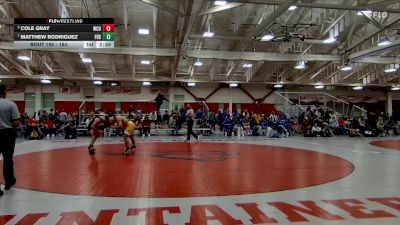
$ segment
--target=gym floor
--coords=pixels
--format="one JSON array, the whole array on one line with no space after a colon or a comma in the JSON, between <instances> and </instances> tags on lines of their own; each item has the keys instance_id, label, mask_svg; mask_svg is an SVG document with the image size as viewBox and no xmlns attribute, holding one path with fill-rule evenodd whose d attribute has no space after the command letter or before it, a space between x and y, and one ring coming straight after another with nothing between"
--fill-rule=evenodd
<instances>
[{"instance_id":1,"label":"gym floor","mask_svg":"<svg viewBox=\"0 0 400 225\"><path fill-rule=\"evenodd\" d=\"M0 198L0 224L63 224L169 224L173 225L196 224L297 224L400 225L400 141L398 137L372 138L352 138L339 136L330 138L305 138L297 136L283 139L267 139L263 137L228 137L216 136L201 136L200 141L183 142L185 138L166 136L136 137L137 149L132 155L123 156L124 146L122 137L105 137L96 143L97 154L92 156L87 154L88 137L80 137L76 140L65 140L59 137L35 141L17 140L16 151L14 159L17 184Z\"/></svg>"}]
</instances>

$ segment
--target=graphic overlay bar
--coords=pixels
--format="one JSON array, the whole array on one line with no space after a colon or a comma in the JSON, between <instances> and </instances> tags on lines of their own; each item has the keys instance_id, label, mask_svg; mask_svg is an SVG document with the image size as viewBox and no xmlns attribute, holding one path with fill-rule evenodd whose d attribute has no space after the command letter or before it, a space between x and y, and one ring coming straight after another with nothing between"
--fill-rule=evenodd
<instances>
[{"instance_id":1,"label":"graphic overlay bar","mask_svg":"<svg viewBox=\"0 0 400 225\"><path fill-rule=\"evenodd\" d=\"M114 18L16 18L14 19L14 23L15 25L28 24L46 25L51 24L114 24Z\"/></svg>"},{"instance_id":2,"label":"graphic overlay bar","mask_svg":"<svg viewBox=\"0 0 400 225\"><path fill-rule=\"evenodd\" d=\"M103 40L102 35L104 36L104 34L108 34L109 33L93 32L78 32L72 33L74 32L68 33L46 33L42 32L38 33L34 32L32 33L25 33L23 34L15 33L14 40L17 41L25 41L29 40L36 41L42 41L49 40L47 41L57 40L74 41L78 41ZM107 39L110 40L112 39Z\"/></svg>"},{"instance_id":3,"label":"graphic overlay bar","mask_svg":"<svg viewBox=\"0 0 400 225\"><path fill-rule=\"evenodd\" d=\"M15 42L14 43L14 47L17 48L21 49L42 48L114 48L114 42L112 41L17 41Z\"/></svg>"},{"instance_id":4,"label":"graphic overlay bar","mask_svg":"<svg viewBox=\"0 0 400 225\"><path fill-rule=\"evenodd\" d=\"M19 25L15 25L14 28L14 32L22 33L37 32L77 32L75 31L84 32L102 32L104 26L101 24L90 25L84 24L59 24L39 25L25 24L21 24ZM103 30L106 32L114 32L114 24L112 24L112 29L111 31L107 31ZM107 28L110 29L111 25L108 25Z\"/></svg>"},{"instance_id":5,"label":"graphic overlay bar","mask_svg":"<svg viewBox=\"0 0 400 225\"><path fill-rule=\"evenodd\" d=\"M113 18L14 18L14 46L18 48L114 48L115 32L114 34L115 27Z\"/></svg>"}]
</instances>

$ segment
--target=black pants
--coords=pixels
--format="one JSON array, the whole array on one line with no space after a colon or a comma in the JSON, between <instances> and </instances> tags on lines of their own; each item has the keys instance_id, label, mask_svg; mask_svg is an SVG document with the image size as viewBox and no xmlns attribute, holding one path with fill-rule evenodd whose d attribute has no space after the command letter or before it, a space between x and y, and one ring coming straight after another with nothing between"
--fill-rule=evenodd
<instances>
[{"instance_id":1,"label":"black pants","mask_svg":"<svg viewBox=\"0 0 400 225\"><path fill-rule=\"evenodd\" d=\"M15 179L14 175L13 158L15 146L16 133L14 129L0 129L0 142L1 144L0 153L3 157L4 162L3 163L3 174L6 185L8 183L13 183L14 179Z\"/></svg>"},{"instance_id":2,"label":"black pants","mask_svg":"<svg viewBox=\"0 0 400 225\"><path fill-rule=\"evenodd\" d=\"M65 136L66 139L71 138L75 139L77 135L77 129L75 127L67 126L64 128Z\"/></svg>"},{"instance_id":3,"label":"black pants","mask_svg":"<svg viewBox=\"0 0 400 225\"><path fill-rule=\"evenodd\" d=\"M193 135L197 140L198 136L193 132L193 127L194 123L193 119L189 118L188 117L187 124L187 140L190 140L190 135Z\"/></svg>"},{"instance_id":4,"label":"black pants","mask_svg":"<svg viewBox=\"0 0 400 225\"><path fill-rule=\"evenodd\" d=\"M162 104L162 102L160 103L161 102L157 102L156 105L157 108L156 109L158 113L160 110L160 108Z\"/></svg>"},{"instance_id":5,"label":"black pants","mask_svg":"<svg viewBox=\"0 0 400 225\"><path fill-rule=\"evenodd\" d=\"M150 127L145 126L144 128L143 126L143 134L147 136L148 135L150 135Z\"/></svg>"}]
</instances>

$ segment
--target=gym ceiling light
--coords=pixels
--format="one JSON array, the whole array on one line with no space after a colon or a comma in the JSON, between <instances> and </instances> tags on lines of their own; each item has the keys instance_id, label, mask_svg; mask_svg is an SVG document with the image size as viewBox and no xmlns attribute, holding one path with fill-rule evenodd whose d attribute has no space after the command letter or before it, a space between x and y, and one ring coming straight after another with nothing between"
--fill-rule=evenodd
<instances>
[{"instance_id":1,"label":"gym ceiling light","mask_svg":"<svg viewBox=\"0 0 400 225\"><path fill-rule=\"evenodd\" d=\"M203 37L213 37L214 36L214 32L208 31L207 31L203 33Z\"/></svg>"},{"instance_id":2,"label":"gym ceiling light","mask_svg":"<svg viewBox=\"0 0 400 225\"><path fill-rule=\"evenodd\" d=\"M244 65L243 63L243 68L251 68L253 65L250 63L245 63Z\"/></svg>"},{"instance_id":3,"label":"gym ceiling light","mask_svg":"<svg viewBox=\"0 0 400 225\"><path fill-rule=\"evenodd\" d=\"M31 59L31 58L25 55L20 55L16 57L19 59L25 61L30 61Z\"/></svg>"},{"instance_id":4,"label":"gym ceiling light","mask_svg":"<svg viewBox=\"0 0 400 225\"><path fill-rule=\"evenodd\" d=\"M272 41L270 40L274 39L274 35L270 34L267 34L261 37L261 41Z\"/></svg>"},{"instance_id":5,"label":"gym ceiling light","mask_svg":"<svg viewBox=\"0 0 400 225\"><path fill-rule=\"evenodd\" d=\"M92 59L88 57L85 53L79 53L81 60L83 63L92 63Z\"/></svg>"},{"instance_id":6,"label":"gym ceiling light","mask_svg":"<svg viewBox=\"0 0 400 225\"><path fill-rule=\"evenodd\" d=\"M146 65L150 65L151 63L151 61L149 60L141 60L141 64Z\"/></svg>"},{"instance_id":7,"label":"gym ceiling light","mask_svg":"<svg viewBox=\"0 0 400 225\"><path fill-rule=\"evenodd\" d=\"M228 1L216 1L215 0L214 5L218 6L222 6L228 3L226 2Z\"/></svg>"},{"instance_id":8,"label":"gym ceiling light","mask_svg":"<svg viewBox=\"0 0 400 225\"><path fill-rule=\"evenodd\" d=\"M300 62L296 62L296 66L293 68L298 69L305 69L305 61L298 61Z\"/></svg>"},{"instance_id":9,"label":"gym ceiling light","mask_svg":"<svg viewBox=\"0 0 400 225\"><path fill-rule=\"evenodd\" d=\"M390 39L386 37L382 37L377 43L378 46L386 46L391 44L392 43Z\"/></svg>"},{"instance_id":10,"label":"gym ceiling light","mask_svg":"<svg viewBox=\"0 0 400 225\"><path fill-rule=\"evenodd\" d=\"M389 73L396 72L399 67L399 65L397 64L389 64L391 65L386 65L384 71L385 73Z\"/></svg>"},{"instance_id":11,"label":"gym ceiling light","mask_svg":"<svg viewBox=\"0 0 400 225\"><path fill-rule=\"evenodd\" d=\"M229 87L238 87L238 83L231 83L230 82Z\"/></svg>"},{"instance_id":12,"label":"gym ceiling light","mask_svg":"<svg viewBox=\"0 0 400 225\"><path fill-rule=\"evenodd\" d=\"M202 66L203 64L201 61L197 60L194 64L194 66Z\"/></svg>"},{"instance_id":13,"label":"gym ceiling light","mask_svg":"<svg viewBox=\"0 0 400 225\"><path fill-rule=\"evenodd\" d=\"M51 84L52 82L52 81L47 79L43 79L42 78L41 83L46 84Z\"/></svg>"},{"instance_id":14,"label":"gym ceiling light","mask_svg":"<svg viewBox=\"0 0 400 225\"><path fill-rule=\"evenodd\" d=\"M322 83L319 83L315 84L314 88L317 89L324 89L325 87L326 86Z\"/></svg>"},{"instance_id":15,"label":"gym ceiling light","mask_svg":"<svg viewBox=\"0 0 400 225\"><path fill-rule=\"evenodd\" d=\"M323 43L328 44L330 44L336 42L336 38L334 32L334 30L332 29L330 30L329 31L329 37L323 41Z\"/></svg>"},{"instance_id":16,"label":"gym ceiling light","mask_svg":"<svg viewBox=\"0 0 400 225\"><path fill-rule=\"evenodd\" d=\"M149 29L144 28L140 28L139 30L138 28L138 34L143 35L149 35L150 32Z\"/></svg>"},{"instance_id":17,"label":"gym ceiling light","mask_svg":"<svg viewBox=\"0 0 400 225\"><path fill-rule=\"evenodd\" d=\"M92 63L92 59L88 58L83 58L81 59L83 63Z\"/></svg>"},{"instance_id":18,"label":"gym ceiling light","mask_svg":"<svg viewBox=\"0 0 400 225\"><path fill-rule=\"evenodd\" d=\"M400 86L395 86L390 89L393 91L399 91L400 90Z\"/></svg>"},{"instance_id":19,"label":"gym ceiling light","mask_svg":"<svg viewBox=\"0 0 400 225\"><path fill-rule=\"evenodd\" d=\"M352 70L352 65L351 67L350 63L346 63L339 69L342 71L348 71Z\"/></svg>"}]
</instances>

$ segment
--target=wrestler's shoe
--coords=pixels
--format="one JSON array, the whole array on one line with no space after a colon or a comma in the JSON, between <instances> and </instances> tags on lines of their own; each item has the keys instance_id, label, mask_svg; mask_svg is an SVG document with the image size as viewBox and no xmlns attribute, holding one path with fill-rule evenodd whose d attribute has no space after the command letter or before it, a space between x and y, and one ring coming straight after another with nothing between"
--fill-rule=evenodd
<instances>
[{"instance_id":1,"label":"wrestler's shoe","mask_svg":"<svg viewBox=\"0 0 400 225\"><path fill-rule=\"evenodd\" d=\"M133 146L127 149L122 153L125 155L126 155L130 154L134 152L134 148L136 148L136 147L134 144Z\"/></svg>"},{"instance_id":2,"label":"wrestler's shoe","mask_svg":"<svg viewBox=\"0 0 400 225\"><path fill-rule=\"evenodd\" d=\"M94 155L96 153L96 149L93 148L93 146L89 147L88 148L88 152L90 155Z\"/></svg>"}]
</instances>

